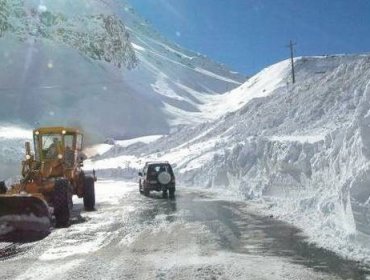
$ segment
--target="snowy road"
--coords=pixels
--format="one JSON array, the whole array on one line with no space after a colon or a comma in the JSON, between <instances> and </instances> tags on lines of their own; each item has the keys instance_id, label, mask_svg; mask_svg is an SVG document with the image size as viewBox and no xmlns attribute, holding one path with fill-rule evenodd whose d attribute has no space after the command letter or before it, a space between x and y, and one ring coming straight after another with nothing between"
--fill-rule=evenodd
<instances>
[{"instance_id":1,"label":"snowy road","mask_svg":"<svg viewBox=\"0 0 370 280\"><path fill-rule=\"evenodd\" d=\"M0 279L177 279L370 279L368 269L359 267L357 263L346 261L329 252L307 244L297 229L268 217L260 217L245 203L218 200L210 194L193 190L179 189L175 200L163 199L158 195L152 193L150 198L142 196L138 193L136 184L124 182L103 181L97 183L97 211L89 213L82 211L81 201L75 200L73 225L67 229L56 229L46 238L37 242L25 244L0 243Z\"/></svg>"}]
</instances>

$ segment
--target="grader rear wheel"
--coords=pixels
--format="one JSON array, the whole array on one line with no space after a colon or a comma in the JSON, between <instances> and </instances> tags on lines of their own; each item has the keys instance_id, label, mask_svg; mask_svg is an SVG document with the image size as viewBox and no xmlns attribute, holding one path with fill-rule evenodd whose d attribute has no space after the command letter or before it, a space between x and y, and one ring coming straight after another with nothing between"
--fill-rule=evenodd
<instances>
[{"instance_id":1,"label":"grader rear wheel","mask_svg":"<svg viewBox=\"0 0 370 280\"><path fill-rule=\"evenodd\" d=\"M95 183L94 178L90 177L85 177L84 182L84 194L83 199L84 207L86 211L93 211L95 208Z\"/></svg>"}]
</instances>

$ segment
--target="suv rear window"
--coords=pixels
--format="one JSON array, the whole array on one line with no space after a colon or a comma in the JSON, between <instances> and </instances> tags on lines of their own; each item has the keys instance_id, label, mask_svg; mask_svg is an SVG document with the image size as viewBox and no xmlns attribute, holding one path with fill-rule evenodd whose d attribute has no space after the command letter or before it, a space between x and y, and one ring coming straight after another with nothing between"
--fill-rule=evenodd
<instances>
[{"instance_id":1,"label":"suv rear window","mask_svg":"<svg viewBox=\"0 0 370 280\"><path fill-rule=\"evenodd\" d=\"M173 172L171 166L168 164L156 164L154 165L149 165L148 169L148 173L156 173L163 172L163 171L167 172L172 175L173 175Z\"/></svg>"}]
</instances>

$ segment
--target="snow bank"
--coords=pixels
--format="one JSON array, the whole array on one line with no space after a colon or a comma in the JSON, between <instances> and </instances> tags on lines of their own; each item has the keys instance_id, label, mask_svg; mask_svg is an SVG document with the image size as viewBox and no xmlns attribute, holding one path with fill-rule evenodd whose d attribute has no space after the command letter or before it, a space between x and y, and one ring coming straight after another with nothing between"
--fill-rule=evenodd
<instances>
[{"instance_id":1,"label":"snow bank","mask_svg":"<svg viewBox=\"0 0 370 280\"><path fill-rule=\"evenodd\" d=\"M370 56L354 57L304 58L297 60L298 76L306 79L285 92L280 92L271 99L264 99L256 106L252 102L234 115L226 118L218 127L230 127L226 134L230 136L226 142L222 140L212 159L199 168L188 170L181 170L183 182L189 185L206 186L219 189L223 188L234 191L235 195L246 200L255 200L269 207L267 211L282 219L297 225L309 235L313 241L340 254L369 262L370 207L370 140ZM249 111L251 116L245 116ZM310 64L305 68L304 63Z\"/></svg>"},{"instance_id":2,"label":"snow bank","mask_svg":"<svg viewBox=\"0 0 370 280\"><path fill-rule=\"evenodd\" d=\"M370 56L338 56L299 58L295 59L297 84L292 85L287 71L289 66L285 61L261 72L257 77L271 86L257 90L254 86L233 91L236 96L253 94L255 96L238 110L227 114L217 121L206 123L193 128L186 127L173 134L154 142L150 145L118 150L114 157L95 162L96 165L111 163L110 168L122 166L117 159L131 157L130 166L138 165L139 160L152 159L168 160L176 164L177 181L182 185L210 188L219 192L232 193L239 199L256 201L269 213L280 219L288 221L302 228L312 241L345 256L369 262L370 214L369 210L370 198ZM273 80L268 83L269 77L262 73L278 73ZM247 84L256 78L252 77Z\"/></svg>"}]
</instances>

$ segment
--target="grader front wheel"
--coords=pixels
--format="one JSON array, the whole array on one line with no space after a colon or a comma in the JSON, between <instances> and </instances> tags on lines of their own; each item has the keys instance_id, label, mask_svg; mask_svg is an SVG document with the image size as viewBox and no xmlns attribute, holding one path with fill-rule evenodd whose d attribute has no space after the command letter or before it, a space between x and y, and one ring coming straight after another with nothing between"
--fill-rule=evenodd
<instances>
[{"instance_id":1,"label":"grader front wheel","mask_svg":"<svg viewBox=\"0 0 370 280\"><path fill-rule=\"evenodd\" d=\"M55 188L53 196L53 200L54 212L56 223L56 227L62 228L70 226L70 219L72 207L72 194L70 186L69 181L65 179L58 179L55 184Z\"/></svg>"}]
</instances>

